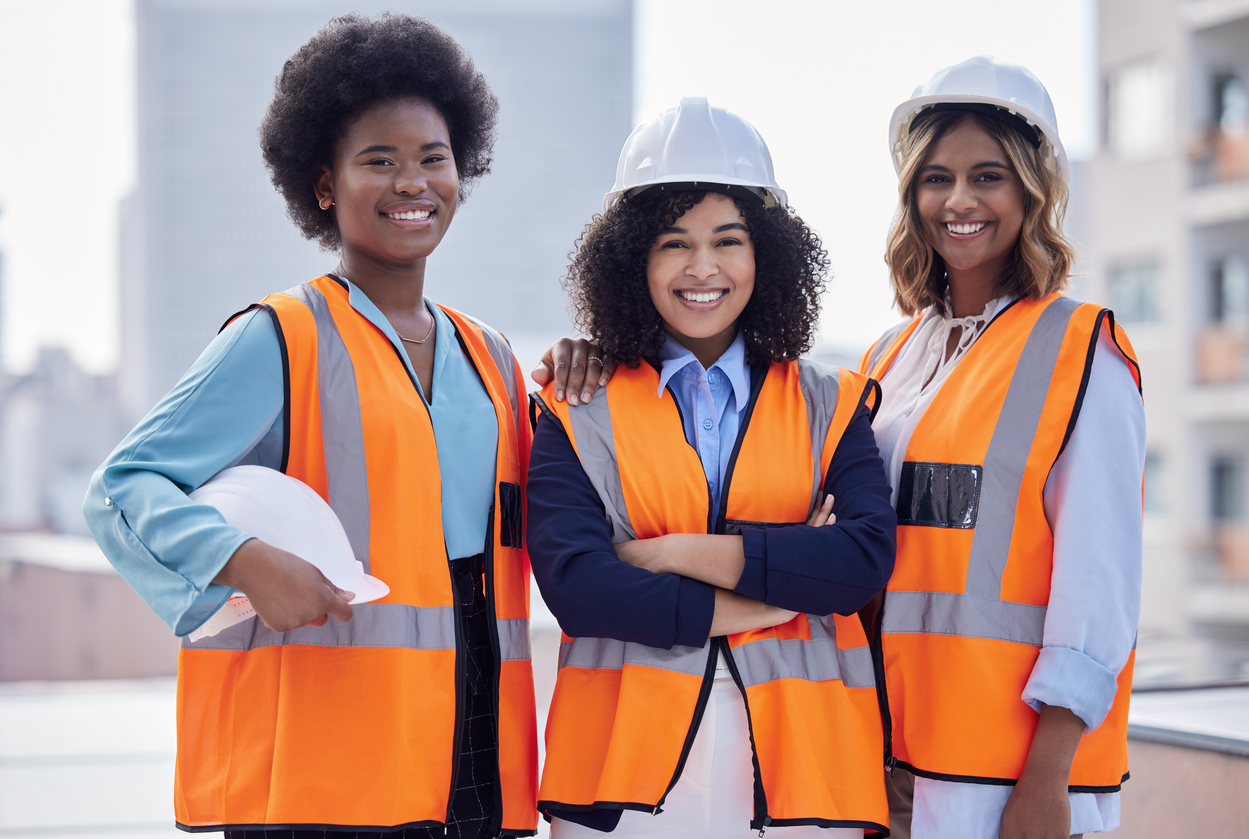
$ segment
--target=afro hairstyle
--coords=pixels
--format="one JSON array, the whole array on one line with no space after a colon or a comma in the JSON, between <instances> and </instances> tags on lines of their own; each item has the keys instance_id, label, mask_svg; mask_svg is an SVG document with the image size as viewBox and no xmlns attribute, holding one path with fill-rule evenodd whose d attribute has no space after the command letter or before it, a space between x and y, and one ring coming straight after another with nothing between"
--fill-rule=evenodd
<instances>
[{"instance_id":1,"label":"afro hairstyle","mask_svg":"<svg viewBox=\"0 0 1249 839\"><path fill-rule=\"evenodd\" d=\"M656 366L664 338L663 323L650 295L647 274L648 255L659 234L706 197L703 190L683 193L627 197L593 219L580 237L564 282L578 326L616 361L635 368L642 359ZM753 364L796 359L810 350L814 340L829 261L819 238L792 209L732 198L746 223L755 254L756 269L754 290L739 319L748 361Z\"/></svg>"},{"instance_id":2,"label":"afro hairstyle","mask_svg":"<svg viewBox=\"0 0 1249 839\"><path fill-rule=\"evenodd\" d=\"M476 180L490 171L498 107L497 99L467 53L449 35L427 21L407 15L387 14L372 19L353 14L335 18L287 61L275 84L275 94L259 130L263 157L274 184L286 201L289 216L307 238L318 240L325 250L335 250L342 244L333 209L321 212L313 187L324 166L332 164L335 143L344 135L353 118L377 102L415 96L432 103L446 122L459 178L459 198L464 201Z\"/></svg>"}]
</instances>

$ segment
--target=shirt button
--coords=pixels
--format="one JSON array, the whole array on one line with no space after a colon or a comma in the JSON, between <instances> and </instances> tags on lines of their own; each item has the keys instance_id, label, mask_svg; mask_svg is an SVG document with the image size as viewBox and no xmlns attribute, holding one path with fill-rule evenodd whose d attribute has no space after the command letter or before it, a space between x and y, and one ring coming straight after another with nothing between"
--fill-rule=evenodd
<instances>
[{"instance_id":1,"label":"shirt button","mask_svg":"<svg viewBox=\"0 0 1249 839\"><path fill-rule=\"evenodd\" d=\"M709 383L714 384L718 383L717 377L714 373L708 374L708 379Z\"/></svg>"},{"instance_id":2,"label":"shirt button","mask_svg":"<svg viewBox=\"0 0 1249 839\"><path fill-rule=\"evenodd\" d=\"M111 507L113 503L111 497L106 497L104 500L104 505L107 507Z\"/></svg>"},{"instance_id":3,"label":"shirt button","mask_svg":"<svg viewBox=\"0 0 1249 839\"><path fill-rule=\"evenodd\" d=\"M705 430L711 430L713 427L713 422L709 419L705 419L702 424Z\"/></svg>"}]
</instances>

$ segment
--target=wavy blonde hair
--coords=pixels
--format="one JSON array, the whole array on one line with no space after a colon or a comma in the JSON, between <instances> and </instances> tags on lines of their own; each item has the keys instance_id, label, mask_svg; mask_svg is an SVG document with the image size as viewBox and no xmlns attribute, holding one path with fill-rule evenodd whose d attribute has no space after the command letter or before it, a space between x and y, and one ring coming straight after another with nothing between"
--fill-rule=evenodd
<instances>
[{"instance_id":1,"label":"wavy blonde hair","mask_svg":"<svg viewBox=\"0 0 1249 839\"><path fill-rule=\"evenodd\" d=\"M919 116L902 142L903 160L899 177L899 207L890 231L885 255L897 306L908 317L930 306L947 316L945 294L948 285L944 261L927 240L915 197L919 171L936 143L964 119L973 119L999 142L1024 189L1024 217L1020 235L997 287L998 294L1013 294L1038 299L1066 287L1075 256L1074 245L1062 232L1069 190L1059 176L1046 167L1039 150L1016 128L1002 118L971 110L938 110Z\"/></svg>"}]
</instances>

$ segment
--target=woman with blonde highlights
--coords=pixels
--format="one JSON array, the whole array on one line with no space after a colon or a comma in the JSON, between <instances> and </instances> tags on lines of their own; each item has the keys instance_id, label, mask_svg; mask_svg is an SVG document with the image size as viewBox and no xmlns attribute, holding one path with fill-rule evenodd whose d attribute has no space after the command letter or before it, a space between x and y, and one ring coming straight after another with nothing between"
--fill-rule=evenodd
<instances>
[{"instance_id":1,"label":"woman with blonde highlights","mask_svg":"<svg viewBox=\"0 0 1249 839\"><path fill-rule=\"evenodd\" d=\"M946 265L925 237L915 198L919 171L935 143L957 123L970 119L999 144L1023 189L1023 224L1010 262L998 282L1000 293L1039 299L1064 288L1075 257L1072 245L1061 230L1069 192L1061 177L1044 166L1036 152L1022 134L1008 126L1001 118L975 111L944 110L933 112L915 126L905 141L905 155L899 181L899 211L889 235L886 255L898 309L908 316L933 305L945 314Z\"/></svg>"},{"instance_id":2,"label":"woman with blonde highlights","mask_svg":"<svg viewBox=\"0 0 1249 839\"><path fill-rule=\"evenodd\" d=\"M1145 441L1139 370L1130 345L1108 310L1063 296L1074 253L1062 230L1068 167L1047 92L1028 70L981 56L939 72L895 111L890 133L901 198L886 252L897 307L912 319L887 332L865 355L859 369L880 381L885 395L874 428L891 484L899 527L895 572L876 610L884 672L891 835L905 837L1057 837L1112 830L1119 822L1118 788L1127 777L1126 724L1140 592L1142 515L1140 497Z\"/></svg>"}]
</instances>

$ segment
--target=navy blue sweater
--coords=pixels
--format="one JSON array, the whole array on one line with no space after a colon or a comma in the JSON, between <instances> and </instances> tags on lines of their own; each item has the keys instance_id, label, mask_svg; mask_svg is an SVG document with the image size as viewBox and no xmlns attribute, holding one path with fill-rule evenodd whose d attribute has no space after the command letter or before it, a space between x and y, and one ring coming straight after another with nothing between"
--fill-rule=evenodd
<instances>
[{"instance_id":1,"label":"navy blue sweater","mask_svg":"<svg viewBox=\"0 0 1249 839\"><path fill-rule=\"evenodd\" d=\"M544 599L569 636L612 638L667 649L675 645L702 646L709 637L714 608L714 586L675 574L655 574L619 560L611 540L611 529L602 504L560 423L544 413L538 420L529 466L527 544L533 572ZM890 502L891 494L866 407L850 422L832 458L823 490L834 497L835 525L817 527L743 528L745 567L735 592L789 610L817 614L853 614L885 586L894 565L896 516ZM620 811L560 812L560 816L603 831L614 830Z\"/></svg>"}]
</instances>

